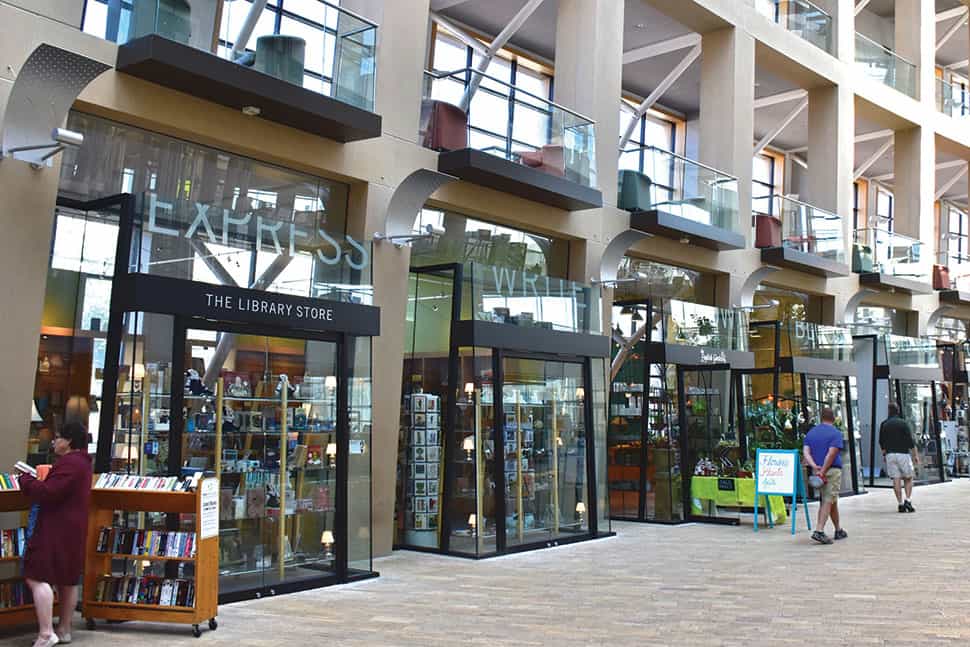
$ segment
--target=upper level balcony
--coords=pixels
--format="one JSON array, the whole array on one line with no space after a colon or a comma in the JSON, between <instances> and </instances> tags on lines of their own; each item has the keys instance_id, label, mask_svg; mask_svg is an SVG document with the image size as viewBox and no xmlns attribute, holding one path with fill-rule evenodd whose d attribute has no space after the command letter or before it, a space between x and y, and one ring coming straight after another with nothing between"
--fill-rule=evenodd
<instances>
[{"instance_id":1,"label":"upper level balcony","mask_svg":"<svg viewBox=\"0 0 970 647\"><path fill-rule=\"evenodd\" d=\"M863 72L868 78L893 88L915 99L917 95L916 91L917 83L917 68L915 64L901 57L891 50L859 33L855 34L855 56L856 68Z\"/></svg>"},{"instance_id":2,"label":"upper level balcony","mask_svg":"<svg viewBox=\"0 0 970 647\"><path fill-rule=\"evenodd\" d=\"M762 249L761 256L764 262L822 276L847 276L850 270L846 263L845 240L840 217L836 214L791 198L775 195L763 201L762 209L755 212L755 246Z\"/></svg>"},{"instance_id":3,"label":"upper level balcony","mask_svg":"<svg viewBox=\"0 0 970 647\"><path fill-rule=\"evenodd\" d=\"M217 0L134 0L109 4L105 37L120 44L116 69L131 75L259 117L342 142L378 137L381 133L381 116L374 114L377 26L366 19L321 0L299 2L300 14L285 12L277 7L266 7L266 2L232 2Z\"/></svg>"},{"instance_id":4,"label":"upper level balcony","mask_svg":"<svg viewBox=\"0 0 970 647\"><path fill-rule=\"evenodd\" d=\"M965 87L948 82L943 79L936 78L936 96L937 110L942 113L951 117L962 117L970 115L970 95Z\"/></svg>"},{"instance_id":5,"label":"upper level balcony","mask_svg":"<svg viewBox=\"0 0 970 647\"><path fill-rule=\"evenodd\" d=\"M546 98L471 68L443 72L425 72L425 85L419 136L424 146L440 152L437 170L480 185L567 210L581 210L602 206L602 193L596 189L595 130L593 121Z\"/></svg>"},{"instance_id":6,"label":"upper level balcony","mask_svg":"<svg viewBox=\"0 0 970 647\"><path fill-rule=\"evenodd\" d=\"M860 284L913 294L928 294L932 292L931 274L932 265L922 252L922 243L914 238L879 228L866 228L856 230L852 256L852 270L860 275Z\"/></svg>"},{"instance_id":7,"label":"upper level balcony","mask_svg":"<svg viewBox=\"0 0 970 647\"><path fill-rule=\"evenodd\" d=\"M833 38L833 21L831 15L808 0L759 0L757 5L760 12L789 31L826 52L834 55Z\"/></svg>"},{"instance_id":8,"label":"upper level balcony","mask_svg":"<svg viewBox=\"0 0 970 647\"><path fill-rule=\"evenodd\" d=\"M650 233L714 249L741 249L746 246L739 211L738 184L737 178L700 163L652 146L637 146L621 151L618 187L618 206L631 212L631 227Z\"/></svg>"},{"instance_id":9,"label":"upper level balcony","mask_svg":"<svg viewBox=\"0 0 970 647\"><path fill-rule=\"evenodd\" d=\"M949 303L955 305L970 305L970 259L961 250L964 238L961 234L947 232L941 238L940 243L939 264L934 266L933 277L933 288L939 290L940 303Z\"/></svg>"}]
</instances>

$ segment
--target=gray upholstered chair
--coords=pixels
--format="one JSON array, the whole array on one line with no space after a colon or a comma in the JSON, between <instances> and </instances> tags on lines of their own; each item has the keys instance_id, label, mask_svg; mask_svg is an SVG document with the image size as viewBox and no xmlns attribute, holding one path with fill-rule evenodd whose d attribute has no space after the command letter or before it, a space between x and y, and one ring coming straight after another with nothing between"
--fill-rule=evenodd
<instances>
[{"instance_id":1,"label":"gray upholstered chair","mask_svg":"<svg viewBox=\"0 0 970 647\"><path fill-rule=\"evenodd\" d=\"M633 170L626 169L620 171L618 175L618 185L617 204L620 209L631 211L649 211L652 207L650 193L652 184L650 178L644 174Z\"/></svg>"},{"instance_id":2,"label":"gray upholstered chair","mask_svg":"<svg viewBox=\"0 0 970 647\"><path fill-rule=\"evenodd\" d=\"M257 38L255 61L254 68L259 71L296 85L303 86L304 68L306 43L304 39L295 36L279 35L267 35Z\"/></svg>"}]
</instances>

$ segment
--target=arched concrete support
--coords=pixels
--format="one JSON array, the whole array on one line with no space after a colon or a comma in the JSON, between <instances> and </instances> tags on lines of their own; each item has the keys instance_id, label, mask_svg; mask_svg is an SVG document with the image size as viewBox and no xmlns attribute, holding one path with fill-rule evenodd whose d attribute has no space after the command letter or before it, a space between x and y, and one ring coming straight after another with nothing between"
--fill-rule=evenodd
<instances>
[{"instance_id":1,"label":"arched concrete support","mask_svg":"<svg viewBox=\"0 0 970 647\"><path fill-rule=\"evenodd\" d=\"M743 308L751 308L753 305L753 300L754 294L761 282L768 276L780 269L772 266L764 266L757 269L748 276L741 287L737 305Z\"/></svg>"},{"instance_id":2,"label":"arched concrete support","mask_svg":"<svg viewBox=\"0 0 970 647\"><path fill-rule=\"evenodd\" d=\"M10 94L5 113L0 148L5 154L8 150L22 147L54 144L51 134L54 129L62 127L66 121L69 109L86 86L111 66L78 54L46 44L40 44L29 56L18 73ZM43 157L51 152L52 147L17 152L12 155L15 159L41 165Z\"/></svg>"},{"instance_id":3,"label":"arched concrete support","mask_svg":"<svg viewBox=\"0 0 970 647\"><path fill-rule=\"evenodd\" d=\"M844 308L841 313L836 312L835 322L839 323L853 323L856 311L863 299L877 292L869 289L861 289L850 297L846 303Z\"/></svg>"},{"instance_id":4,"label":"arched concrete support","mask_svg":"<svg viewBox=\"0 0 970 647\"><path fill-rule=\"evenodd\" d=\"M640 240L651 236L647 233L631 229L627 229L613 238L608 244L602 255L598 277L600 281L612 281L616 280L619 266L627 250Z\"/></svg>"},{"instance_id":5,"label":"arched concrete support","mask_svg":"<svg viewBox=\"0 0 970 647\"><path fill-rule=\"evenodd\" d=\"M457 178L429 169L419 169L404 179L394 192L389 202L384 223L384 231L379 233L387 237L396 236L404 236L410 234L417 215L432 193L445 184Z\"/></svg>"},{"instance_id":6,"label":"arched concrete support","mask_svg":"<svg viewBox=\"0 0 970 647\"><path fill-rule=\"evenodd\" d=\"M926 330L921 332L929 333L934 329L941 318L947 316L956 311L956 309L951 306L945 305L939 307L930 314L926 322Z\"/></svg>"}]
</instances>

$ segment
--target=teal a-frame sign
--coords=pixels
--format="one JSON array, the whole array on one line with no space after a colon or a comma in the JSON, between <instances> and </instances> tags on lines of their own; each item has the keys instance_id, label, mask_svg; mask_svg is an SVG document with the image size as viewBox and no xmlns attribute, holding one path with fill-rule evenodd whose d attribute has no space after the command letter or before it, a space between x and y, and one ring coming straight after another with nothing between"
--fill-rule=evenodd
<instances>
[{"instance_id":1,"label":"teal a-frame sign","mask_svg":"<svg viewBox=\"0 0 970 647\"><path fill-rule=\"evenodd\" d=\"M803 497L803 506L808 529L812 530L807 503L807 493L802 473L798 450L756 449L754 513L754 531L758 532L758 503L761 495L765 495L768 503L768 496L775 495L784 497L790 496L792 500L791 529L792 536L796 534L797 508L797 497L800 492ZM770 514L768 514L769 526L773 527Z\"/></svg>"}]
</instances>

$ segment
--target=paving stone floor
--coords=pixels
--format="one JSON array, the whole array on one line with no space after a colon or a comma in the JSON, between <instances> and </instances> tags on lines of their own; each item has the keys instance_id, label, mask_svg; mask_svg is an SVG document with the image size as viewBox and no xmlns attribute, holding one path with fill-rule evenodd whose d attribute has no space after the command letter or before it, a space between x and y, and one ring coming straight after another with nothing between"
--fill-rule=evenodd
<instances>
[{"instance_id":1,"label":"paving stone floor","mask_svg":"<svg viewBox=\"0 0 970 647\"><path fill-rule=\"evenodd\" d=\"M765 645L967 645L970 637L970 479L916 489L917 514L898 515L891 492L884 490L842 500L843 523L851 537L830 547L812 544L800 518L800 533L793 539L785 526L754 534L750 526L730 527L707 525L668 526L616 523L617 537L478 562L402 551L375 563L381 578L350 585L224 606L219 613L220 628L196 641L184 627L130 623L76 631L73 644L95 646L214 645L426 645L638 645L738 646ZM0 634L1 645L30 645L30 634Z\"/></svg>"}]
</instances>

